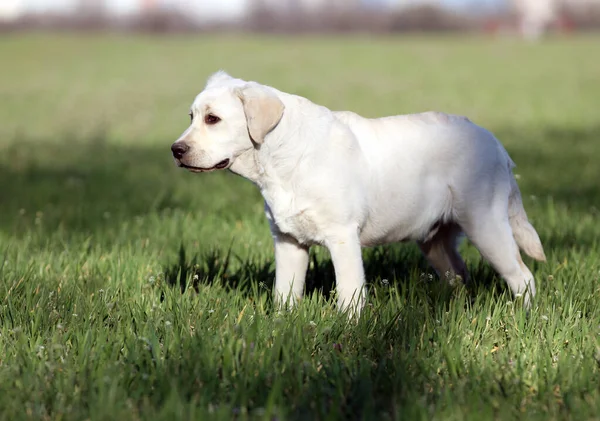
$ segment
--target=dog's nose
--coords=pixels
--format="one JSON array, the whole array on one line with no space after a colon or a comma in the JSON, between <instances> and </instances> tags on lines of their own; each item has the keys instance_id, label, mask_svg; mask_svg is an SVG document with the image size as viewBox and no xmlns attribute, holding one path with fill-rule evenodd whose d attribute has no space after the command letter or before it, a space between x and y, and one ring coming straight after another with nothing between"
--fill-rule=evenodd
<instances>
[{"instance_id":1,"label":"dog's nose","mask_svg":"<svg viewBox=\"0 0 600 421\"><path fill-rule=\"evenodd\" d=\"M181 159L186 153L189 149L189 147L186 143L180 142L175 142L171 147L172 152L174 157L177 159Z\"/></svg>"}]
</instances>

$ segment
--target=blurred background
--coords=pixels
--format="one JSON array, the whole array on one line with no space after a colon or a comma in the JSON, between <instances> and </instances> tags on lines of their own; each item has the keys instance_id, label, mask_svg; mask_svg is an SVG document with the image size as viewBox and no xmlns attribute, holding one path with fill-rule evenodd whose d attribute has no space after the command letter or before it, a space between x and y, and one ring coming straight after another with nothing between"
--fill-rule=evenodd
<instances>
[{"instance_id":1,"label":"blurred background","mask_svg":"<svg viewBox=\"0 0 600 421\"><path fill-rule=\"evenodd\" d=\"M212 29L252 30L289 32L324 31L354 31L385 32L418 31L482 31L490 33L516 33L535 40L548 31L566 32L596 28L600 25L600 0L222 0L218 1L208 0L3 0L0 4L0 20L2 29L45 28L72 28L165 31L194 31Z\"/></svg>"}]
</instances>

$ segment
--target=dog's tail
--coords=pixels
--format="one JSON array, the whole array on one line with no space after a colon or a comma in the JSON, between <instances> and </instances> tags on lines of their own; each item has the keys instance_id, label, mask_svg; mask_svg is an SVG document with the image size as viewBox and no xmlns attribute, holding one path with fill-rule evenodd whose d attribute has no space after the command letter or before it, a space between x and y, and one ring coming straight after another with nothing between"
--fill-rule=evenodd
<instances>
[{"instance_id":1,"label":"dog's tail","mask_svg":"<svg viewBox=\"0 0 600 421\"><path fill-rule=\"evenodd\" d=\"M539 261L546 261L546 257L538 234L535 229L528 220L525 210L523 206L521 194L519 188L512 172L512 169L515 165L512 160L508 157L509 166L510 186L511 188L509 197L508 208L509 222L512 229L515 240L519 247L529 256Z\"/></svg>"}]
</instances>

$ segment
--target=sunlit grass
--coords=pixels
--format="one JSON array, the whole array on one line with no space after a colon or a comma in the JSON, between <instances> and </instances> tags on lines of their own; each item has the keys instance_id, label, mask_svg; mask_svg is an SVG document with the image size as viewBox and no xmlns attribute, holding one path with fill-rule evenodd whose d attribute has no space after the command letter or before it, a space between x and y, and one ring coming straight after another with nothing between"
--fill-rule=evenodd
<instances>
[{"instance_id":1,"label":"sunlit grass","mask_svg":"<svg viewBox=\"0 0 600 421\"><path fill-rule=\"evenodd\" d=\"M597 37L555 40L538 45L523 45L513 40L417 38L136 37L35 35L0 38L0 78L0 329L0 412L4 419L354 419L593 419L600 412L600 288L600 190L600 129L597 104L600 93L600 59L593 53ZM186 128L188 106L211 72L220 69L303 95L334 109L350 109L371 116L435 109L468 115L497 134L515 161L526 208L545 245L548 264L527 261L538 281L538 296L528 317L470 244L461 247L476 286L450 289L436 280L413 244L365 250L365 266L370 285L370 302L357 325L349 325L328 300L335 276L325 250L315 248L307 282L308 296L293 313L276 313L271 305L272 247L259 193L250 183L228 173L193 175L176 169L169 155L169 144Z\"/></svg>"}]
</instances>

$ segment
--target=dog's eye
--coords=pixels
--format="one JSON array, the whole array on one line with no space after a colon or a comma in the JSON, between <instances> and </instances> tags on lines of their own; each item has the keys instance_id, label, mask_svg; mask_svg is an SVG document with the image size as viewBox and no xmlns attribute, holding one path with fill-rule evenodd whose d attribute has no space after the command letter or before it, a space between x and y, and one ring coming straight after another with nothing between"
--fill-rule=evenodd
<instances>
[{"instance_id":1,"label":"dog's eye","mask_svg":"<svg viewBox=\"0 0 600 421\"><path fill-rule=\"evenodd\" d=\"M207 114L205 117L205 123L209 125L212 125L217 123L222 120L217 116L213 114Z\"/></svg>"},{"instance_id":2,"label":"dog's eye","mask_svg":"<svg viewBox=\"0 0 600 421\"><path fill-rule=\"evenodd\" d=\"M192 112L190 112L189 115L190 119L190 123L194 122L193 121L193 119L194 117Z\"/></svg>"}]
</instances>

